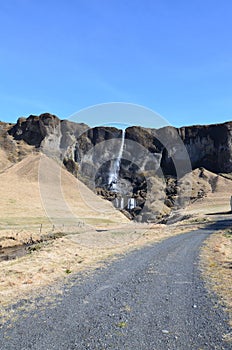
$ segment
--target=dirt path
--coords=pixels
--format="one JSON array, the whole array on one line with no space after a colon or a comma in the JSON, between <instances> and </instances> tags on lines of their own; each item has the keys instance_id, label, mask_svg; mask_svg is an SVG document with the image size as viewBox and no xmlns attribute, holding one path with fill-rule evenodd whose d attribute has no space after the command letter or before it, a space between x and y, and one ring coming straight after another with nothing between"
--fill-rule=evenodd
<instances>
[{"instance_id":1,"label":"dirt path","mask_svg":"<svg viewBox=\"0 0 232 350\"><path fill-rule=\"evenodd\" d=\"M221 349L231 349L231 345L223 341L223 335L230 332L227 319L216 298L212 297L205 288L198 269L198 261L199 249L205 238L214 231L227 223L223 221L209 229L204 229L170 238L158 244L135 251L103 268L97 270L93 275L86 277L78 275L73 279L74 285L65 285L63 297L57 301L55 306L32 311L20 318L9 329L7 324L2 327L0 339L1 349L24 350L32 349L36 350L55 349L59 350L110 349L132 349L157 350L176 349L180 350Z\"/></svg>"}]
</instances>

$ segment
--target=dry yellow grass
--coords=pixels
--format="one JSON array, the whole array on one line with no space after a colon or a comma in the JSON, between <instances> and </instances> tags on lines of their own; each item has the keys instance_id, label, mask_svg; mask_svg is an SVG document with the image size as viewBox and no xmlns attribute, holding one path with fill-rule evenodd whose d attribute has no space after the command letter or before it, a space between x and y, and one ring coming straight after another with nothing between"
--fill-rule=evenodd
<instances>
[{"instance_id":1,"label":"dry yellow grass","mask_svg":"<svg viewBox=\"0 0 232 350\"><path fill-rule=\"evenodd\" d=\"M33 154L28 156L20 162L7 169L0 174L1 191L0 202L0 225L8 227L12 225L27 225L29 220L31 224L50 223L59 225L61 224L72 225L84 220L86 224L97 224L97 222L105 219L110 224L127 223L128 219L121 213L115 210L111 203L98 197L83 184L64 169L55 161L41 154Z\"/></svg>"},{"instance_id":2,"label":"dry yellow grass","mask_svg":"<svg viewBox=\"0 0 232 350\"><path fill-rule=\"evenodd\" d=\"M2 149L0 149L0 172L4 171L4 170L12 165L12 164L9 160L7 156L5 151Z\"/></svg>"},{"instance_id":3,"label":"dry yellow grass","mask_svg":"<svg viewBox=\"0 0 232 350\"><path fill-rule=\"evenodd\" d=\"M230 323L232 326L232 283L231 285L232 277L232 229L228 230L229 229L211 235L202 249L201 258L203 271L207 281L208 281L209 288L215 291L217 295L221 296L222 301L227 307L230 317Z\"/></svg>"},{"instance_id":4,"label":"dry yellow grass","mask_svg":"<svg viewBox=\"0 0 232 350\"><path fill-rule=\"evenodd\" d=\"M119 225L124 225L129 223L128 219L108 202L98 197L53 160L39 153L29 155L16 165L8 162L5 153L1 151L0 156L1 171L0 176L1 189L0 204L0 244L3 248L22 244L31 240L36 241L49 234L59 232L81 234L92 231L96 234L96 228L113 229ZM5 261L0 264L0 299L1 305L7 305L28 293L29 298L32 290L51 283L65 275L65 270L72 265L72 271L79 271L79 252L83 261L81 269L96 259L97 254L101 260L101 250L94 250L90 247L85 248L75 243L72 236L50 242L39 251L35 253L13 261ZM103 256L108 255L108 251Z\"/></svg>"},{"instance_id":5,"label":"dry yellow grass","mask_svg":"<svg viewBox=\"0 0 232 350\"><path fill-rule=\"evenodd\" d=\"M208 282L208 287L218 295L227 306L232 320L232 287L231 283L232 277L232 268L230 268L232 261L232 238L223 234L226 232L217 232L208 239L202 250L201 256L203 275ZM196 191L203 187L207 195L205 197L193 203L186 208L186 214L197 216L208 221L228 218L228 215L222 215L230 212L230 198L232 194L232 181L212 173L208 171L204 170L204 176L199 178L199 171L198 169L193 172L193 182L195 190ZM213 191L209 182L213 183Z\"/></svg>"},{"instance_id":6,"label":"dry yellow grass","mask_svg":"<svg viewBox=\"0 0 232 350\"><path fill-rule=\"evenodd\" d=\"M0 155L4 170L0 175L1 190L0 205L0 245L6 247L24 243L31 239L38 240L52 232L62 232L67 235L54 241L44 242L31 254L15 260L1 262L0 267L0 308L2 316L7 306L21 299L31 299L33 295L42 294L46 295L46 287L52 285L59 285L55 282L64 281L70 274L93 269L104 261L115 256L143 246L189 230L194 229L212 219L205 214L229 209L227 188L223 185L223 190L209 194L207 198L189 207L185 213L193 215L190 219L175 225L158 225L136 224L131 222L108 202L96 196L84 185L51 159L41 154L33 154L28 156L22 161L9 167L4 154Z\"/></svg>"},{"instance_id":7,"label":"dry yellow grass","mask_svg":"<svg viewBox=\"0 0 232 350\"><path fill-rule=\"evenodd\" d=\"M44 292L46 287L59 281L63 281L71 274L86 270L92 269L108 259L113 259L116 255L125 253L131 250L139 248L147 244L153 243L174 235L184 232L184 227L182 230L174 225L174 226L138 224L130 224L120 228L101 233L91 230L83 235L71 234L43 245L41 249L35 251L31 254L15 260L7 261L3 261L0 265L0 309L3 316L6 306L21 299L31 299L34 293L35 296Z\"/></svg>"}]
</instances>

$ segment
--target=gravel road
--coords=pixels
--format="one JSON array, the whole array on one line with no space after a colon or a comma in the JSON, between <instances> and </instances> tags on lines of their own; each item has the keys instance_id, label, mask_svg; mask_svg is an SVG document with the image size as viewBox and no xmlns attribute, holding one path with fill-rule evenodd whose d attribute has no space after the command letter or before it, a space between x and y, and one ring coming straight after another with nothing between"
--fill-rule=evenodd
<instances>
[{"instance_id":1,"label":"gravel road","mask_svg":"<svg viewBox=\"0 0 232 350\"><path fill-rule=\"evenodd\" d=\"M119 350L131 349L136 350L175 350L232 349L231 344L223 343L222 336L230 331L227 321L227 317L216 298L208 293L200 276L198 265L199 248L206 237L216 229L222 226L222 223L203 230L199 230L170 238L160 243L132 252L103 268L98 268L92 276L72 278L73 286L64 286L63 296L53 307L49 306L31 311L13 323L11 329L4 325L1 330L0 341L0 348L6 350L46 350L72 350L77 349L106 350L110 349Z\"/></svg>"}]
</instances>

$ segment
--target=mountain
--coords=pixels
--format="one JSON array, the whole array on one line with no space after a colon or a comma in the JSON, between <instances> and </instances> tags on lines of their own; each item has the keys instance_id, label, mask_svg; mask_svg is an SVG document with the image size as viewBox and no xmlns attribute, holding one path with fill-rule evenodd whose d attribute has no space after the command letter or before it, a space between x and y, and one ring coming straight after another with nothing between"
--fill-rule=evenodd
<instances>
[{"instance_id":1,"label":"mountain","mask_svg":"<svg viewBox=\"0 0 232 350\"><path fill-rule=\"evenodd\" d=\"M167 173L172 173L170 156L165 151L165 146L168 147L172 154L172 158L178 153L178 149L175 149L178 138L181 139L187 150L191 163L193 169L203 167L214 172L232 172L232 122L225 122L227 123L203 126L201 125L176 128L170 126L159 129L150 129L136 126L127 128L125 138L138 143L154 154L163 155L158 159ZM46 113L39 116L32 115L27 118L19 118L15 125L11 125L7 124L9 135L12 135L14 140L18 141L23 140L26 144L34 146L43 150L49 149L54 151L58 150L62 154L78 161L90 148L103 141L120 138L121 131L112 127L99 127L91 128L87 125L83 123L76 123L65 120L60 120L56 116ZM1 129L7 128L1 122Z\"/></svg>"},{"instance_id":2,"label":"mountain","mask_svg":"<svg viewBox=\"0 0 232 350\"><path fill-rule=\"evenodd\" d=\"M191 181L187 187L181 179L195 169L202 168L217 174L224 173L228 174L232 172L232 122L227 122L222 124L176 128L170 126L159 129L155 129L132 126L123 131L113 127L99 127L91 128L83 123L76 123L60 119L54 115L47 113L37 116L32 115L27 118L19 118L16 124L0 123L1 165L2 171L13 164L25 158L31 153L41 152L51 159L63 163L67 170L84 183L96 193L111 201L127 215L131 218L136 217L138 221L154 220L170 213L170 208L184 206L189 200L193 199ZM130 198L134 198L133 208L127 209Z\"/></svg>"}]
</instances>

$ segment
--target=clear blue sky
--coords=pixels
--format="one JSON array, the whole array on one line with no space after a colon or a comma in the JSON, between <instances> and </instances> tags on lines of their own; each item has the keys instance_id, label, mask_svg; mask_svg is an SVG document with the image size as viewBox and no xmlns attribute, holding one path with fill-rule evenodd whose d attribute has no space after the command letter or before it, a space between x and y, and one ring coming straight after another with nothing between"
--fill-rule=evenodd
<instances>
[{"instance_id":1,"label":"clear blue sky","mask_svg":"<svg viewBox=\"0 0 232 350\"><path fill-rule=\"evenodd\" d=\"M232 118L232 0L197 0L191 1L179 0L22 0L0 1L0 120L15 122L18 117L49 112L57 115L61 118L67 118L78 110L96 104L116 101L140 104L156 111L175 126L224 122Z\"/></svg>"}]
</instances>

